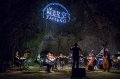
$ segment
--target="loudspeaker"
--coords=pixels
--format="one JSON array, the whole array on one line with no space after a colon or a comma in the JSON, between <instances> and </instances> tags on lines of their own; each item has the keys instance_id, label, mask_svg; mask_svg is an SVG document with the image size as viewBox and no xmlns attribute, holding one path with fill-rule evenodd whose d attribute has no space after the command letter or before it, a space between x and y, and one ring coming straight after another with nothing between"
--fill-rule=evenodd
<instances>
[{"instance_id":1,"label":"loudspeaker","mask_svg":"<svg viewBox=\"0 0 120 79\"><path fill-rule=\"evenodd\" d=\"M72 74L71 79L81 79L82 77L82 79L86 77L86 72L85 68L73 68L72 70Z\"/></svg>"}]
</instances>

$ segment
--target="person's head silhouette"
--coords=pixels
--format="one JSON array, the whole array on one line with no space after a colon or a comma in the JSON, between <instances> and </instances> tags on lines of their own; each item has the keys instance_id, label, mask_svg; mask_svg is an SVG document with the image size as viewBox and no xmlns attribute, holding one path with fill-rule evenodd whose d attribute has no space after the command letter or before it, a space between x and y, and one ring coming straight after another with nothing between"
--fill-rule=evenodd
<instances>
[{"instance_id":1,"label":"person's head silhouette","mask_svg":"<svg viewBox=\"0 0 120 79\"><path fill-rule=\"evenodd\" d=\"M76 47L79 45L76 43L73 45Z\"/></svg>"}]
</instances>

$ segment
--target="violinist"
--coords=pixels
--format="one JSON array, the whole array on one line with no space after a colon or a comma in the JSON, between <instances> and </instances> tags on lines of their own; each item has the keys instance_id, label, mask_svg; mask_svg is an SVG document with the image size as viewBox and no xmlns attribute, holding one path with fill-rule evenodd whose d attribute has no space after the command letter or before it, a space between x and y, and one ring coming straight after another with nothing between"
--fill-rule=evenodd
<instances>
[{"instance_id":1,"label":"violinist","mask_svg":"<svg viewBox=\"0 0 120 79\"><path fill-rule=\"evenodd\" d=\"M16 66L21 67L21 61L19 60L20 58L19 52L17 51L16 51L14 59L14 62Z\"/></svg>"},{"instance_id":2,"label":"violinist","mask_svg":"<svg viewBox=\"0 0 120 79\"><path fill-rule=\"evenodd\" d=\"M47 66L47 69L48 73L53 72L53 68L52 70L54 63L55 59L53 54L52 54L49 52L46 56L45 62Z\"/></svg>"},{"instance_id":3,"label":"violinist","mask_svg":"<svg viewBox=\"0 0 120 79\"><path fill-rule=\"evenodd\" d=\"M59 59L59 64L62 69L63 69L64 63L65 65L64 59L66 57L62 54L60 54Z\"/></svg>"}]
</instances>

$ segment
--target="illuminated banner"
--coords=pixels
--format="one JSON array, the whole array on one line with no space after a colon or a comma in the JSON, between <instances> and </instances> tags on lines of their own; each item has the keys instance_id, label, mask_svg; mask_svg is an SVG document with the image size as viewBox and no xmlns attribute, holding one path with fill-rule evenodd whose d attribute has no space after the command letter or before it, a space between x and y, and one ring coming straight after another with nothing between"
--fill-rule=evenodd
<instances>
[{"instance_id":1,"label":"illuminated banner","mask_svg":"<svg viewBox=\"0 0 120 79\"><path fill-rule=\"evenodd\" d=\"M49 3L43 10L43 18L57 22L62 23L66 23L70 21L70 14L69 14L67 9L62 5L58 3Z\"/></svg>"}]
</instances>

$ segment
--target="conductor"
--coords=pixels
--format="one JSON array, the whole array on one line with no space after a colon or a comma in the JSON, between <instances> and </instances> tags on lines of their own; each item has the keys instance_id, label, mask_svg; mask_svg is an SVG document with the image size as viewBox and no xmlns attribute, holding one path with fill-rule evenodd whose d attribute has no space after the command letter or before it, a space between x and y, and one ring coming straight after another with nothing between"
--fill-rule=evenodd
<instances>
[{"instance_id":1,"label":"conductor","mask_svg":"<svg viewBox=\"0 0 120 79\"><path fill-rule=\"evenodd\" d=\"M76 65L76 68L79 68L79 61L81 49L79 48L77 43L75 43L73 48L72 46L70 49L72 52L73 64L72 69L75 68Z\"/></svg>"}]
</instances>

